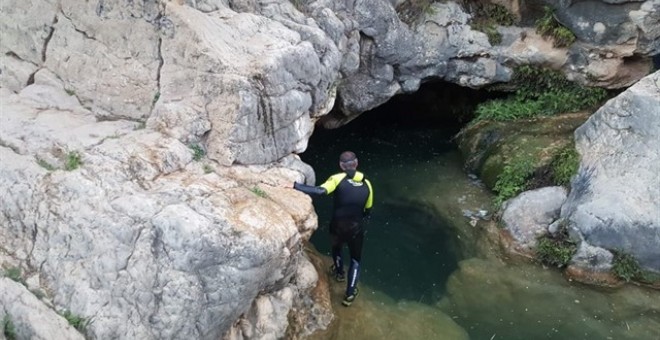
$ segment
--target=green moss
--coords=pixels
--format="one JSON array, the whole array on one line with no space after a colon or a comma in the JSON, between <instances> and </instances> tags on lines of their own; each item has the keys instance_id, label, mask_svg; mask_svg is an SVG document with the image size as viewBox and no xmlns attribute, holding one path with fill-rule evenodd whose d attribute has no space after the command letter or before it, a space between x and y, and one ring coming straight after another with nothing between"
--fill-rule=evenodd
<instances>
[{"instance_id":1,"label":"green moss","mask_svg":"<svg viewBox=\"0 0 660 340\"><path fill-rule=\"evenodd\" d=\"M468 2L469 11L473 13L473 18L474 18L470 24L473 30L482 32L486 34L491 45L496 45L502 43L502 35L496 30L496 25L507 26L513 25L516 21L515 16L508 11L504 6L497 4L485 3L478 1L474 1L469 3Z\"/></svg>"},{"instance_id":2,"label":"green moss","mask_svg":"<svg viewBox=\"0 0 660 340\"><path fill-rule=\"evenodd\" d=\"M76 315L72 313L68 310L64 310L64 311L60 313L67 321L68 323L79 331L84 332L88 324L88 320L78 315Z\"/></svg>"},{"instance_id":3,"label":"green moss","mask_svg":"<svg viewBox=\"0 0 660 340\"><path fill-rule=\"evenodd\" d=\"M571 45L576 39L575 35L570 30L559 23L555 16L552 8L547 6L544 9L544 15L535 22L536 32L545 37L551 37L553 40L553 46L558 47L566 47Z\"/></svg>"},{"instance_id":4,"label":"green moss","mask_svg":"<svg viewBox=\"0 0 660 340\"><path fill-rule=\"evenodd\" d=\"M43 168L49 171L54 171L56 168L52 165L43 159L37 158L37 163Z\"/></svg>"},{"instance_id":5,"label":"green moss","mask_svg":"<svg viewBox=\"0 0 660 340\"><path fill-rule=\"evenodd\" d=\"M3 330L4 337L8 340L16 340L17 336L15 326L9 314L6 314L2 320Z\"/></svg>"},{"instance_id":6,"label":"green moss","mask_svg":"<svg viewBox=\"0 0 660 340\"><path fill-rule=\"evenodd\" d=\"M211 173L215 171L214 170L209 164L206 164L203 166L203 170L205 174Z\"/></svg>"},{"instance_id":7,"label":"green moss","mask_svg":"<svg viewBox=\"0 0 660 340\"><path fill-rule=\"evenodd\" d=\"M638 280L643 277L641 268L638 262L635 257L629 254L625 253L621 251L613 251L614 256L613 261L612 268L612 272L618 277L628 282L632 280Z\"/></svg>"},{"instance_id":8,"label":"green moss","mask_svg":"<svg viewBox=\"0 0 660 340\"><path fill-rule=\"evenodd\" d=\"M25 282L22 277L22 272L20 268L18 267L11 267L7 269L6 268L4 275L6 277L16 282L20 283L25 284Z\"/></svg>"},{"instance_id":9,"label":"green moss","mask_svg":"<svg viewBox=\"0 0 660 340\"><path fill-rule=\"evenodd\" d=\"M259 197L263 198L267 198L269 197L267 193L258 187L256 186L252 188L249 190Z\"/></svg>"},{"instance_id":10,"label":"green moss","mask_svg":"<svg viewBox=\"0 0 660 340\"><path fill-rule=\"evenodd\" d=\"M431 5L436 1L432 0L408 0L401 3L396 7L396 11L401 21L409 25L411 25L415 22L424 14L431 15L435 13Z\"/></svg>"},{"instance_id":11,"label":"green moss","mask_svg":"<svg viewBox=\"0 0 660 340\"><path fill-rule=\"evenodd\" d=\"M78 152L72 151L67 154L65 162L65 170L70 171L74 170L78 168L82 165L81 156Z\"/></svg>"},{"instance_id":12,"label":"green moss","mask_svg":"<svg viewBox=\"0 0 660 340\"><path fill-rule=\"evenodd\" d=\"M195 161L199 161L205 156L205 152L201 145L197 144L190 144L189 147L192 150L193 154L193 160Z\"/></svg>"},{"instance_id":13,"label":"green moss","mask_svg":"<svg viewBox=\"0 0 660 340\"><path fill-rule=\"evenodd\" d=\"M553 159L551 164L553 176L553 180L555 184L565 186L569 185L572 177L577 173L579 166L579 156L573 144L571 144L560 150Z\"/></svg>"},{"instance_id":14,"label":"green moss","mask_svg":"<svg viewBox=\"0 0 660 340\"><path fill-rule=\"evenodd\" d=\"M556 236L546 235L542 236L537 239L536 256L537 260L544 264L549 265L556 266L560 268L567 265L578 248L575 243L569 239L566 226L562 226Z\"/></svg>"}]
</instances>

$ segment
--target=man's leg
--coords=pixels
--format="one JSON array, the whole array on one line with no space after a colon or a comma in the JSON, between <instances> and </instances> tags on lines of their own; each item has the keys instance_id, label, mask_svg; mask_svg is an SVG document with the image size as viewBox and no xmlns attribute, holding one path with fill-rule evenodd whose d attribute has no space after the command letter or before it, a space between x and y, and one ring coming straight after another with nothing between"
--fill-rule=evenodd
<instances>
[{"instance_id":1,"label":"man's leg","mask_svg":"<svg viewBox=\"0 0 660 340\"><path fill-rule=\"evenodd\" d=\"M348 242L349 251L350 251L351 262L349 267L347 287L345 297L342 303L346 306L350 306L358 294L358 290L357 286L359 275L362 248L364 236L364 231L359 229Z\"/></svg>"},{"instance_id":2,"label":"man's leg","mask_svg":"<svg viewBox=\"0 0 660 340\"><path fill-rule=\"evenodd\" d=\"M337 234L330 234L332 253L333 265L332 269L334 277L339 282L345 281L345 277L342 256L342 248L343 244L340 238Z\"/></svg>"}]
</instances>

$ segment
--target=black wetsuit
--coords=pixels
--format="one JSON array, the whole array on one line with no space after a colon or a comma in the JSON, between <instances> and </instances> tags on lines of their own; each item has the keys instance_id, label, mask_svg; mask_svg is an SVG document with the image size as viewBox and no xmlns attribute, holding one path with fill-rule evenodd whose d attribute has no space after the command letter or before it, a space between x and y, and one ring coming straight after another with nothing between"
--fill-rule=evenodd
<instances>
[{"instance_id":1,"label":"black wetsuit","mask_svg":"<svg viewBox=\"0 0 660 340\"><path fill-rule=\"evenodd\" d=\"M370 181L366 179L361 172L348 170L348 171L331 176L321 186L309 186L294 182L294 188L308 194L330 194L334 192L334 208L330 228L333 260L337 273L343 275L343 266L341 251L343 244L348 244L351 259L346 295L352 295L357 283L364 233L362 223L363 219L369 215L373 202L373 191Z\"/></svg>"}]
</instances>

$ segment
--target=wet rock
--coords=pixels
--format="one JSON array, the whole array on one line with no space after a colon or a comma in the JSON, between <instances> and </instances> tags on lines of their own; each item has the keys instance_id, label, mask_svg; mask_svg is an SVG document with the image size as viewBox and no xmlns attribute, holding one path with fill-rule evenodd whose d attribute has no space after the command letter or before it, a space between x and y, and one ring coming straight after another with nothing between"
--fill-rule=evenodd
<instances>
[{"instance_id":1,"label":"wet rock","mask_svg":"<svg viewBox=\"0 0 660 340\"><path fill-rule=\"evenodd\" d=\"M587 112L568 114L507 122L484 121L470 125L461 132L458 137L459 148L465 160L466 168L480 177L484 184L490 189L494 188L498 177L502 172L505 166L513 160L522 157L534 160L536 168L540 168L548 164L556 152L572 142L573 131L589 117ZM545 178L538 182L551 185Z\"/></svg>"},{"instance_id":2,"label":"wet rock","mask_svg":"<svg viewBox=\"0 0 660 340\"><path fill-rule=\"evenodd\" d=\"M517 242L519 247L523 249L530 250L536 246L536 241L538 237L547 233L549 225L559 217L561 207L567 196L567 192L565 188L561 187L546 187L530 191L526 191L515 197L505 202L502 208L502 221L506 228Z\"/></svg>"},{"instance_id":3,"label":"wet rock","mask_svg":"<svg viewBox=\"0 0 660 340\"><path fill-rule=\"evenodd\" d=\"M16 339L23 339L46 340L51 339L74 340L82 340L86 338L69 324L65 318L58 314L41 301L31 292L24 286L7 278L0 277L0 320L4 321L6 316L14 326ZM3 334L0 334L3 338L8 335L6 327L3 322Z\"/></svg>"},{"instance_id":4,"label":"wet rock","mask_svg":"<svg viewBox=\"0 0 660 340\"><path fill-rule=\"evenodd\" d=\"M660 242L660 199L658 195L660 164L660 135L660 72L655 72L604 105L583 125L575 131L576 147L581 156L580 168L567 201L562 208L561 217L568 219L570 227L585 242L596 247L622 251L633 255L645 269L660 271L660 250L657 246Z\"/></svg>"}]
</instances>

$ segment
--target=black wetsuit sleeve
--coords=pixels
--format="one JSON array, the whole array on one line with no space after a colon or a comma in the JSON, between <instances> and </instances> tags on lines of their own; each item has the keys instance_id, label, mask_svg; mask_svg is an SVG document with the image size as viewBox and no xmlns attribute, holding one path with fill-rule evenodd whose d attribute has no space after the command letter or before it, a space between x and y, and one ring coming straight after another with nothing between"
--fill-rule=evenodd
<instances>
[{"instance_id":1,"label":"black wetsuit sleeve","mask_svg":"<svg viewBox=\"0 0 660 340\"><path fill-rule=\"evenodd\" d=\"M318 186L311 186L296 182L294 182L294 189L298 190L309 195L323 195L327 194L327 192L325 188Z\"/></svg>"}]
</instances>

